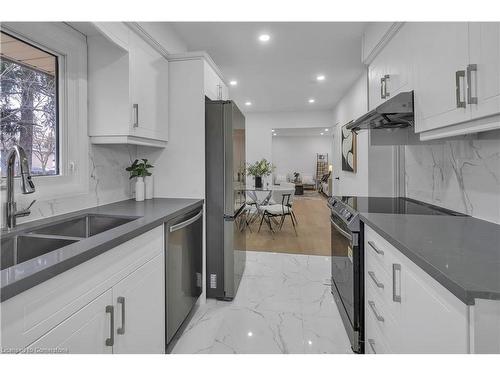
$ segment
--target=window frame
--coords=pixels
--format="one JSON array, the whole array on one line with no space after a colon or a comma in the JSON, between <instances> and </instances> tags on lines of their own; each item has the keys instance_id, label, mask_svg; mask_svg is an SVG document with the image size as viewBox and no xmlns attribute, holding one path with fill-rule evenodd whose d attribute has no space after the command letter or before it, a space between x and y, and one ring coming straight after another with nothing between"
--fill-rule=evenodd
<instances>
[{"instance_id":1,"label":"window frame","mask_svg":"<svg viewBox=\"0 0 500 375\"><path fill-rule=\"evenodd\" d=\"M89 189L89 144L87 130L87 45L85 36L68 25L60 22L3 22L0 26L1 30L19 39L57 56L58 60L58 149L58 156L59 173L55 175L32 176L37 190L29 198L43 200L68 197L88 193ZM6 178L2 178L2 196L5 192ZM15 183L16 195L19 190L19 184Z\"/></svg>"},{"instance_id":2,"label":"window frame","mask_svg":"<svg viewBox=\"0 0 500 375\"><path fill-rule=\"evenodd\" d=\"M56 174L38 175L32 174L32 177L59 176L61 173L61 169L60 165L61 161L60 144L62 140L60 136L61 133L60 130L61 123L60 118L60 111L61 107L60 102L60 87L61 71L59 67L60 63L61 56L56 53L41 46L35 44L24 38L20 38L13 34L7 31L2 29L1 32L30 46L51 55L55 58L55 73L56 85L55 89L56 103L55 107L56 115L56 140L55 157L57 161L56 170ZM11 62L15 64L23 65L13 60L4 57L4 59ZM29 69L31 67L25 66ZM4 179L6 177L1 177Z\"/></svg>"}]
</instances>

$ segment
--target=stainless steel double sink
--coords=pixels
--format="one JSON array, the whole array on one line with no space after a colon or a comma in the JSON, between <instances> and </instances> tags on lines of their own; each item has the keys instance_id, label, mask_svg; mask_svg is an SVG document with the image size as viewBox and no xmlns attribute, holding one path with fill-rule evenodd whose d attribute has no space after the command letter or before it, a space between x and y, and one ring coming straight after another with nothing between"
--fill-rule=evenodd
<instances>
[{"instance_id":1,"label":"stainless steel double sink","mask_svg":"<svg viewBox=\"0 0 500 375\"><path fill-rule=\"evenodd\" d=\"M96 235L138 219L138 217L117 216L96 214L86 214L53 224L48 224L35 229L11 235L8 234L1 238L0 256L0 269L2 270L74 243L83 239Z\"/></svg>"}]
</instances>

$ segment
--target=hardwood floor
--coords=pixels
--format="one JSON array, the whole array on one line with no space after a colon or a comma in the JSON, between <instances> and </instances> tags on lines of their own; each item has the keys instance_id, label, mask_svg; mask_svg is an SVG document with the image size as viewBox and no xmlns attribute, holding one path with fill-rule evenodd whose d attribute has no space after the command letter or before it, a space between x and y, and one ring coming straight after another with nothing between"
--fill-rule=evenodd
<instances>
[{"instance_id":1,"label":"hardwood floor","mask_svg":"<svg viewBox=\"0 0 500 375\"><path fill-rule=\"evenodd\" d=\"M253 223L251 227L252 233L247 229L246 238L246 246L247 250L258 251L312 255L322 255L327 256L331 255L330 244L330 227L329 216L330 212L326 204L326 198L318 193L310 191L306 191L304 196L294 196L293 209L298 221L296 236L289 216L285 219L285 224L280 232L276 226L274 236L264 223L259 234L258 229L259 222Z\"/></svg>"}]
</instances>

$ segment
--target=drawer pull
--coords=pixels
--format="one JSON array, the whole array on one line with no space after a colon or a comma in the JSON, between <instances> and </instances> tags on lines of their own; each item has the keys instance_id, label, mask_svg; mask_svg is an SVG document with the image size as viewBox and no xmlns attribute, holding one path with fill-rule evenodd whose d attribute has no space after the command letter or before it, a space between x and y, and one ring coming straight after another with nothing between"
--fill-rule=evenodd
<instances>
[{"instance_id":1,"label":"drawer pull","mask_svg":"<svg viewBox=\"0 0 500 375\"><path fill-rule=\"evenodd\" d=\"M466 108L466 101L465 97L463 101L461 100L462 96L462 90L461 88L462 86L460 82L465 79L465 74L466 74L465 70L455 71L456 89L456 107L459 108Z\"/></svg>"},{"instance_id":2,"label":"drawer pull","mask_svg":"<svg viewBox=\"0 0 500 375\"><path fill-rule=\"evenodd\" d=\"M384 317L379 314L377 310L374 302L372 301L368 301L368 303L377 320L381 322L383 322L385 321Z\"/></svg>"},{"instance_id":3,"label":"drawer pull","mask_svg":"<svg viewBox=\"0 0 500 375\"><path fill-rule=\"evenodd\" d=\"M384 288L384 284L379 281L376 277L374 272L373 271L369 271L368 273L371 278L377 287L382 289Z\"/></svg>"},{"instance_id":4,"label":"drawer pull","mask_svg":"<svg viewBox=\"0 0 500 375\"><path fill-rule=\"evenodd\" d=\"M110 334L109 338L106 338L105 343L106 346L113 346L114 344L114 307L111 305L107 305L105 308L105 312L110 314Z\"/></svg>"},{"instance_id":5,"label":"drawer pull","mask_svg":"<svg viewBox=\"0 0 500 375\"><path fill-rule=\"evenodd\" d=\"M374 353L372 354L377 354L376 350L375 349L375 340L373 339L368 339L368 342L370 346L371 350Z\"/></svg>"},{"instance_id":6,"label":"drawer pull","mask_svg":"<svg viewBox=\"0 0 500 375\"><path fill-rule=\"evenodd\" d=\"M372 241L368 241L369 246L378 254L380 255L384 255L384 251L381 250L377 248L373 242Z\"/></svg>"},{"instance_id":7,"label":"drawer pull","mask_svg":"<svg viewBox=\"0 0 500 375\"><path fill-rule=\"evenodd\" d=\"M401 265L399 264L393 264L393 301L401 303Z\"/></svg>"},{"instance_id":8,"label":"drawer pull","mask_svg":"<svg viewBox=\"0 0 500 375\"><path fill-rule=\"evenodd\" d=\"M120 297L117 298L117 303L120 304L121 304L121 309L122 325L117 330L117 334L120 335L124 335L125 333L125 297L120 296Z\"/></svg>"}]
</instances>

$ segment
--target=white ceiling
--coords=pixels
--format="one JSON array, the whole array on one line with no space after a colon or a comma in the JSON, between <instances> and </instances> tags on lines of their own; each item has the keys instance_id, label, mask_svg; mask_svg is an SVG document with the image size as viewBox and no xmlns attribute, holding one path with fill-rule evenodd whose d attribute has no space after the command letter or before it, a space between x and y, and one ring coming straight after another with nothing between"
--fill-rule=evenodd
<instances>
[{"instance_id":1,"label":"white ceiling","mask_svg":"<svg viewBox=\"0 0 500 375\"><path fill-rule=\"evenodd\" d=\"M291 137L289 136L297 137L320 136L327 136L332 134L332 128L316 127L309 127L307 128L281 128L273 129L277 137L284 136Z\"/></svg>"},{"instance_id":2,"label":"white ceiling","mask_svg":"<svg viewBox=\"0 0 500 375\"><path fill-rule=\"evenodd\" d=\"M206 50L222 71L226 81L237 80L239 85L230 88L230 96L243 111L290 111L331 109L364 70L361 61L361 38L365 23L357 22L315 22L258 23L248 22L174 22L173 27L186 44L189 51ZM258 41L258 36L264 32L271 36L270 42L264 43ZM324 74L327 78L322 82L316 82L316 74ZM308 104L308 98L314 98L316 103ZM252 101L252 106L248 107L243 104L247 101Z\"/></svg>"}]
</instances>

